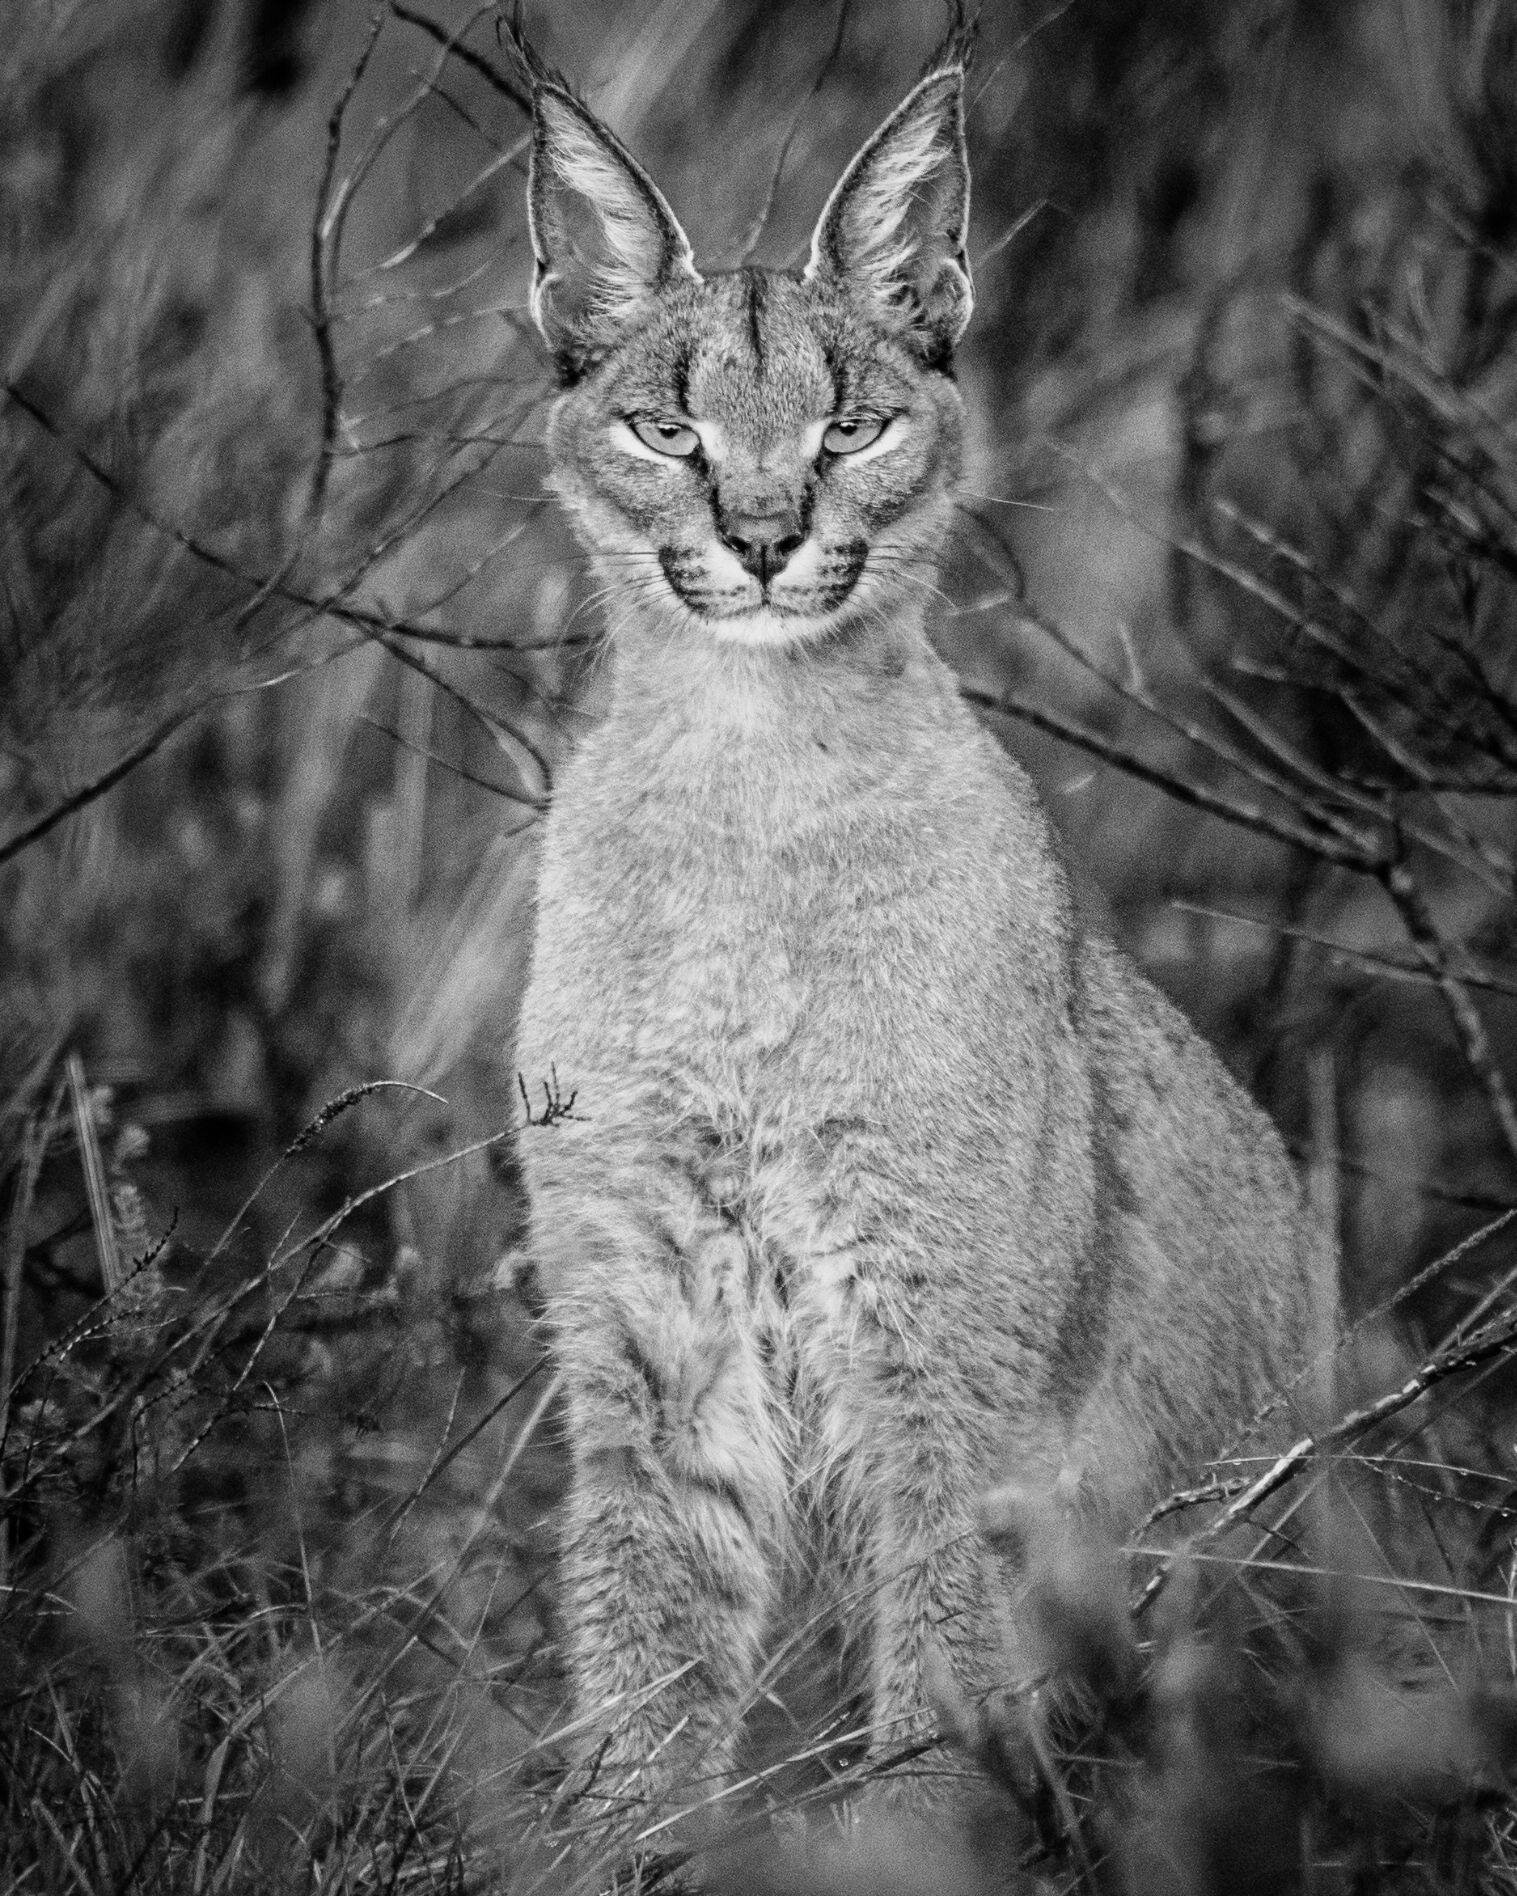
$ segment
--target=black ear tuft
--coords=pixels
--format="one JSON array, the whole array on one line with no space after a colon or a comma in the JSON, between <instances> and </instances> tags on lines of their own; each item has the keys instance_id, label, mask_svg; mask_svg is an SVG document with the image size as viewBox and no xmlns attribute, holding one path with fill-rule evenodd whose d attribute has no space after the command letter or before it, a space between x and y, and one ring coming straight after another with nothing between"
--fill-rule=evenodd
<instances>
[{"instance_id":1,"label":"black ear tuft","mask_svg":"<svg viewBox=\"0 0 1517 1896\"><path fill-rule=\"evenodd\" d=\"M945 366L974 306L967 250L969 175L963 124L963 65L930 71L868 141L848 167L825 208L814 235L807 277L834 283L880 325L902 334L932 366Z\"/></svg>"},{"instance_id":2,"label":"black ear tuft","mask_svg":"<svg viewBox=\"0 0 1517 1896\"><path fill-rule=\"evenodd\" d=\"M500 42L512 57L519 79L529 93L534 93L541 84L553 85L566 92L573 91L569 81L555 68L548 64L528 38L525 31L525 11L522 0L515 0L509 20L499 20L497 28Z\"/></svg>"},{"instance_id":3,"label":"black ear tuft","mask_svg":"<svg viewBox=\"0 0 1517 1896\"><path fill-rule=\"evenodd\" d=\"M937 72L957 67L967 75L972 64L980 28L980 9L966 7L963 0L945 0L949 19L942 38L921 69L921 77L926 78Z\"/></svg>"}]
</instances>

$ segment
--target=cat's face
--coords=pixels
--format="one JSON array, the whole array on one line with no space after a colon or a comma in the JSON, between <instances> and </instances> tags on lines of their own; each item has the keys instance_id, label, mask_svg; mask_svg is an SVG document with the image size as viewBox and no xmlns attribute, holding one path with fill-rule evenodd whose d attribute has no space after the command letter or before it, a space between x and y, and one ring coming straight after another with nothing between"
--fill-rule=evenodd
<instances>
[{"instance_id":1,"label":"cat's face","mask_svg":"<svg viewBox=\"0 0 1517 1896\"><path fill-rule=\"evenodd\" d=\"M804 275L749 268L703 279L664 198L611 134L555 80L538 84L531 206L538 270L533 307L565 383L549 429L555 481L602 573L610 626L633 614L721 641L778 645L815 636L929 585L961 456L962 413L949 362L971 306L963 244L968 199L960 107L962 74L955 68L924 80L853 161L823 214Z\"/></svg>"},{"instance_id":2,"label":"cat's face","mask_svg":"<svg viewBox=\"0 0 1517 1896\"><path fill-rule=\"evenodd\" d=\"M955 385L890 334L875 328L834 288L759 269L672 286L603 361L559 399L549 435L558 486L609 583L621 580L628 606L662 605L720 639L770 643L812 636L851 614L882 608L905 588L922 585L922 560L935 554L960 456L961 412ZM614 628L619 598L608 601Z\"/></svg>"}]
</instances>

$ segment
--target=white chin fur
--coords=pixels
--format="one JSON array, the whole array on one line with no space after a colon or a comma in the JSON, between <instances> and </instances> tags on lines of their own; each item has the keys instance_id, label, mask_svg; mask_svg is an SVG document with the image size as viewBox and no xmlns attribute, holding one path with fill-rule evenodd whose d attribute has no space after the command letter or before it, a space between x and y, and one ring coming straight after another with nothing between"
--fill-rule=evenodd
<instances>
[{"instance_id":1,"label":"white chin fur","mask_svg":"<svg viewBox=\"0 0 1517 1896\"><path fill-rule=\"evenodd\" d=\"M832 614L805 615L777 612L765 607L745 613L724 618L709 618L704 622L719 642L752 646L773 646L801 643L821 635L831 622Z\"/></svg>"}]
</instances>

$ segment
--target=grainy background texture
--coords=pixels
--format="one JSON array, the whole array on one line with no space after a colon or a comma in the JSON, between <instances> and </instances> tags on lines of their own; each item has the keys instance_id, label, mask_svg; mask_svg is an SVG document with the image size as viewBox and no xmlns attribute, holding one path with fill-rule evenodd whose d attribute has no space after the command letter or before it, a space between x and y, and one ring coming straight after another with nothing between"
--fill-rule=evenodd
<instances>
[{"instance_id":1,"label":"grainy background texture","mask_svg":"<svg viewBox=\"0 0 1517 1896\"><path fill-rule=\"evenodd\" d=\"M542 483L548 364L526 314L525 97L491 7L432 0L12 0L0 76L0 1888L31 1891L558 1890L576 1825L557 1772L551 1512L561 1479L552 1376L525 1262L510 1130L529 1109L502 1052L524 973L534 834L556 763L597 695L597 607ZM939 646L1041 788L1096 909L1280 1122L1344 1248L1344 1410L1404 1392L1393 1413L1325 1433L1289 1474L1318 1533L1217 1541L1128 1626L1107 1565L1049 1557L1047 1615L1072 1704L1029 1788L988 1726L965 1730L998 1817L961 1860L839 1830L822 1858L733 1858L707 1873L735 1889L1448 1890L1517 1888L1517 1816L1504 1790L1517 1729L1512 1345L1517 1203L1517 9L1490 0L987 0L968 97L977 311L959 365L972 416L971 470L940 574ZM947 22L932 0L538 0L527 27L660 181L705 263L796 261L840 167L916 76ZM742 1810L847 1780L843 1740Z\"/></svg>"}]
</instances>

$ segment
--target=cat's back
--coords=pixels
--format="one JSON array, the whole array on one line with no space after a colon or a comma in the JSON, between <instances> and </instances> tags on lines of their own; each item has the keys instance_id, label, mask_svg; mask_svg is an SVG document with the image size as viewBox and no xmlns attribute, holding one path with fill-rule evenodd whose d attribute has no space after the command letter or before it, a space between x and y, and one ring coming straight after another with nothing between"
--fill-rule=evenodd
<instances>
[{"instance_id":1,"label":"cat's back","mask_svg":"<svg viewBox=\"0 0 1517 1896\"><path fill-rule=\"evenodd\" d=\"M1082 1035L1093 1086L1093 1125L1100 1237L1095 1248L1106 1331L1115 1346L1099 1354L1100 1374L1087 1399L1073 1459L1100 1471L1107 1491L1148 1502L1206 1455L1253 1446L1300 1427L1299 1405L1311 1392L1295 1381L1315 1349L1327 1343L1336 1312L1331 1261L1321 1240L1314 1239L1301 1185L1276 1128L1186 1019L1120 948L1094 933L1080 942ZM1119 1472L1139 1441L1147 1446L1124 1480Z\"/></svg>"}]
</instances>

